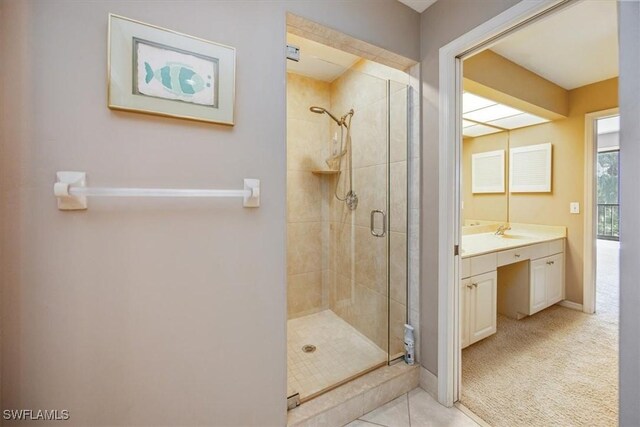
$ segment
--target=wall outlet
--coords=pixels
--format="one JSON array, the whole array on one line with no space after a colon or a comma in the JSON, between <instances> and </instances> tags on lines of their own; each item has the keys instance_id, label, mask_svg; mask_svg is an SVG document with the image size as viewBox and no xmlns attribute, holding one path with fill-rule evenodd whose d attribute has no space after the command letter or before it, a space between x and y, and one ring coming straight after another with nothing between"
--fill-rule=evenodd
<instances>
[{"instance_id":1,"label":"wall outlet","mask_svg":"<svg viewBox=\"0 0 640 427\"><path fill-rule=\"evenodd\" d=\"M579 202L571 202L570 205L570 213L573 214L579 214L580 212L580 207Z\"/></svg>"}]
</instances>

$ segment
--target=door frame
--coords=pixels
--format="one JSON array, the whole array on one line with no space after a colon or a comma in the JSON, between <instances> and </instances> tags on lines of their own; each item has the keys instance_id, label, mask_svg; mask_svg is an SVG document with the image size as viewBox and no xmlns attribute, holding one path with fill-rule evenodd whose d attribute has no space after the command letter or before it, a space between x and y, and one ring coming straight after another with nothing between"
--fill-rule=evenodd
<instances>
[{"instance_id":1,"label":"door frame","mask_svg":"<svg viewBox=\"0 0 640 427\"><path fill-rule=\"evenodd\" d=\"M582 311L589 314L595 313L596 307L597 252L596 248L597 240L597 209L596 204L597 198L596 194L597 190L596 174L595 174L597 158L597 132L596 121L602 118L619 115L619 107L585 114L585 143L584 147L585 155L584 180L584 215L583 280L583 298Z\"/></svg>"},{"instance_id":2,"label":"door frame","mask_svg":"<svg viewBox=\"0 0 640 427\"><path fill-rule=\"evenodd\" d=\"M459 400L461 371L459 291L460 269L460 258L458 254L461 232L460 209L460 159L462 139L461 127L462 59L469 56L475 51L486 48L506 34L574 1L575 0L541 0L536 2L522 1L440 48L439 53L439 150L438 223L439 240L438 245L438 402L449 407Z\"/></svg>"}]
</instances>

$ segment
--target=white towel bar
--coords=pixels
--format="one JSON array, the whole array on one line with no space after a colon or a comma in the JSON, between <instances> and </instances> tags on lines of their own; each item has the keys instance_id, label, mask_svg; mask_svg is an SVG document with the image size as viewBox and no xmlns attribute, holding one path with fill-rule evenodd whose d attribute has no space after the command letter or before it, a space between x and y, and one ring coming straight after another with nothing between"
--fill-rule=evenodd
<instances>
[{"instance_id":1,"label":"white towel bar","mask_svg":"<svg viewBox=\"0 0 640 427\"><path fill-rule=\"evenodd\" d=\"M61 171L57 173L57 179L54 185L54 194L58 200L58 209L63 210L80 210L87 209L87 197L243 197L243 207L260 207L260 181L256 179L244 179L244 188L240 190L190 189L170 189L136 188L86 187L86 172Z\"/></svg>"}]
</instances>

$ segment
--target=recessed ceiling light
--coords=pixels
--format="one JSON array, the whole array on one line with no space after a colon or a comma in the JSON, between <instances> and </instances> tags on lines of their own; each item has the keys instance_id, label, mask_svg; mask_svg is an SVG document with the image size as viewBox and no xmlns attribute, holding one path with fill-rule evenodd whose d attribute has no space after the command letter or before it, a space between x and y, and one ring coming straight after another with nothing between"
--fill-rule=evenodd
<instances>
[{"instance_id":1,"label":"recessed ceiling light","mask_svg":"<svg viewBox=\"0 0 640 427\"><path fill-rule=\"evenodd\" d=\"M472 137L476 137L500 132L503 130L489 126L478 124L476 124L471 126L463 128L463 136Z\"/></svg>"},{"instance_id":2,"label":"recessed ceiling light","mask_svg":"<svg viewBox=\"0 0 640 427\"><path fill-rule=\"evenodd\" d=\"M502 128L510 129L514 129L543 123L549 121L549 120L527 113L522 113L520 114L492 121L486 122L489 124L498 126Z\"/></svg>"},{"instance_id":3,"label":"recessed ceiling light","mask_svg":"<svg viewBox=\"0 0 640 427\"><path fill-rule=\"evenodd\" d=\"M468 92L463 92L463 113L467 113L473 111L497 104L495 101L492 101L482 97L472 94Z\"/></svg>"},{"instance_id":4,"label":"recessed ceiling light","mask_svg":"<svg viewBox=\"0 0 640 427\"><path fill-rule=\"evenodd\" d=\"M501 104L497 104L492 106L487 107L467 113L463 115L464 118L478 122L484 123L524 113L517 109L509 107L505 105Z\"/></svg>"},{"instance_id":5,"label":"recessed ceiling light","mask_svg":"<svg viewBox=\"0 0 640 427\"><path fill-rule=\"evenodd\" d=\"M462 98L463 104L463 136L478 136L540 124L551 121L549 120L523 111L473 94L465 91ZM611 117L598 121L598 129L599 133L615 132L619 129L619 117Z\"/></svg>"}]
</instances>

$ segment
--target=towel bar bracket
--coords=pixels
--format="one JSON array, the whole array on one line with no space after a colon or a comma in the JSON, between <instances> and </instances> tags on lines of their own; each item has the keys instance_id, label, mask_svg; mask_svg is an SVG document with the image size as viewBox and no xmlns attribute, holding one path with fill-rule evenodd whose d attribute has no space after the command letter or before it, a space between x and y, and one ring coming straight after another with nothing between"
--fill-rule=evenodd
<instances>
[{"instance_id":1,"label":"towel bar bracket","mask_svg":"<svg viewBox=\"0 0 640 427\"><path fill-rule=\"evenodd\" d=\"M69 194L69 189L72 187L86 187L86 172L62 171L56 174L57 179L54 185L54 195L56 196L59 210L86 210L88 207L86 196L77 196Z\"/></svg>"}]
</instances>

